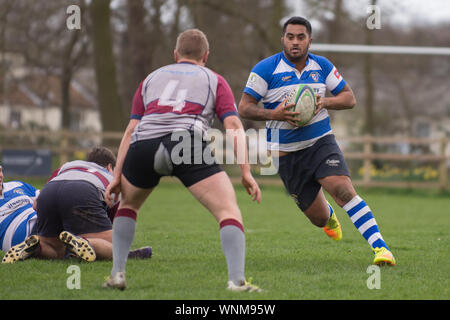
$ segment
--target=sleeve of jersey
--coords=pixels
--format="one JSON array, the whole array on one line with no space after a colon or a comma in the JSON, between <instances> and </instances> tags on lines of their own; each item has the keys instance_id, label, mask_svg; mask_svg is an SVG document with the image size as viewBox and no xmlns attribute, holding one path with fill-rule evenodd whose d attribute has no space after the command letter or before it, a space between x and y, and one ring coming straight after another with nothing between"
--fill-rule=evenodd
<instances>
[{"instance_id":1,"label":"sleeve of jersey","mask_svg":"<svg viewBox=\"0 0 450 320\"><path fill-rule=\"evenodd\" d=\"M216 103L215 107L216 113L219 119L223 122L226 117L233 115L238 116L238 114L235 102L233 93L229 85L223 77L217 74L218 78L218 82L216 96Z\"/></svg>"},{"instance_id":2,"label":"sleeve of jersey","mask_svg":"<svg viewBox=\"0 0 450 320\"><path fill-rule=\"evenodd\" d=\"M142 92L143 82L141 82L138 88L135 93L133 100L131 114L130 118L140 120L143 116L145 112L145 106L144 104Z\"/></svg>"},{"instance_id":3,"label":"sleeve of jersey","mask_svg":"<svg viewBox=\"0 0 450 320\"><path fill-rule=\"evenodd\" d=\"M252 70L250 74L243 92L253 97L258 101L262 99L266 94L268 90L268 83L265 78L266 78L266 73L267 69L265 65L259 62Z\"/></svg>"},{"instance_id":4,"label":"sleeve of jersey","mask_svg":"<svg viewBox=\"0 0 450 320\"><path fill-rule=\"evenodd\" d=\"M27 190L27 195L31 197L32 198L33 198L37 197L38 193L38 190L37 190L31 185L27 183L23 183L24 188Z\"/></svg>"},{"instance_id":5,"label":"sleeve of jersey","mask_svg":"<svg viewBox=\"0 0 450 320\"><path fill-rule=\"evenodd\" d=\"M337 69L331 62L327 61L328 65L328 69L330 70L327 76L325 81L327 89L334 95L337 95L343 89L346 84L346 82L340 74Z\"/></svg>"}]
</instances>

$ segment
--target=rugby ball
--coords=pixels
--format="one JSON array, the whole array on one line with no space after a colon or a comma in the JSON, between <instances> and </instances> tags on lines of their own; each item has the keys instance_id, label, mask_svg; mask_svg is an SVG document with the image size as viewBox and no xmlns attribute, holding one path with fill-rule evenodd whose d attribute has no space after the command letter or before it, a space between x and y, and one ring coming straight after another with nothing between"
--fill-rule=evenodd
<instances>
[{"instance_id":1,"label":"rugby ball","mask_svg":"<svg viewBox=\"0 0 450 320\"><path fill-rule=\"evenodd\" d=\"M316 109L316 100L314 92L312 88L308 85L300 84L293 88L289 93L287 99L286 105L294 104L291 110L300 113L295 117L298 118L297 123L300 127L305 125L314 117L314 113Z\"/></svg>"}]
</instances>

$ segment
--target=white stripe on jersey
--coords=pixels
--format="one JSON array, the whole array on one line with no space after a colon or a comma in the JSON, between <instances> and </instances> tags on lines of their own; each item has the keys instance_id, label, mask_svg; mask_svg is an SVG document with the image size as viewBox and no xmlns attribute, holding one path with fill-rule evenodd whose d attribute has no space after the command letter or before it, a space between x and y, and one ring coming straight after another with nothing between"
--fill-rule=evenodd
<instances>
[{"instance_id":1,"label":"white stripe on jersey","mask_svg":"<svg viewBox=\"0 0 450 320\"><path fill-rule=\"evenodd\" d=\"M267 142L267 146L268 150L279 150L287 152L292 152L310 147L311 146L319 139L327 135L332 133L332 131L330 130L319 136L312 139L299 142L287 143L279 144L281 143L275 142ZM279 147L282 146L282 148Z\"/></svg>"},{"instance_id":2,"label":"white stripe on jersey","mask_svg":"<svg viewBox=\"0 0 450 320\"><path fill-rule=\"evenodd\" d=\"M6 251L10 249L12 245L12 241L16 231L20 224L27 219L29 215L35 215L35 217L32 217L28 223L26 236L30 234L32 226L37 218L37 216L33 208L28 208L21 213L11 222L6 231L4 237L3 241L2 246L3 251Z\"/></svg>"},{"instance_id":3,"label":"white stripe on jersey","mask_svg":"<svg viewBox=\"0 0 450 320\"><path fill-rule=\"evenodd\" d=\"M330 72L325 81L326 85L329 89L331 91L335 89L339 84L341 82L342 78L335 67L334 66L331 72Z\"/></svg>"},{"instance_id":4,"label":"white stripe on jersey","mask_svg":"<svg viewBox=\"0 0 450 320\"><path fill-rule=\"evenodd\" d=\"M271 120L266 122L266 128L275 129L290 129L292 130L296 128L287 122L283 121ZM327 118L329 116L327 110L323 109L319 111L319 113L307 124L309 125Z\"/></svg>"}]
</instances>

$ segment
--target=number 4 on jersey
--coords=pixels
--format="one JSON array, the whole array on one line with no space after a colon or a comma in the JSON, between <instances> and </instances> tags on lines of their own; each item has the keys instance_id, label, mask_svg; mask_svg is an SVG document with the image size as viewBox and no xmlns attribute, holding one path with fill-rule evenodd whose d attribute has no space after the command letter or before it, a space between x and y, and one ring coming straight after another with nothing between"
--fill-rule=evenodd
<instances>
[{"instance_id":1,"label":"number 4 on jersey","mask_svg":"<svg viewBox=\"0 0 450 320\"><path fill-rule=\"evenodd\" d=\"M171 98L179 83L179 80L170 80L165 87L159 99L158 106L172 106L174 111L181 112L185 105L185 101L187 94L187 89L182 89L177 91L176 99L171 99Z\"/></svg>"}]
</instances>

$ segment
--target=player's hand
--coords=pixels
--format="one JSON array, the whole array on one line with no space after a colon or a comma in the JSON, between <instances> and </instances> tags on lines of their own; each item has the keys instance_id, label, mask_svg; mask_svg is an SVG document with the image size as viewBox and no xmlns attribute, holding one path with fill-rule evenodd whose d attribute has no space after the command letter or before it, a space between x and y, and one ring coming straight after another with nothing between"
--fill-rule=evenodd
<instances>
[{"instance_id":1,"label":"player's hand","mask_svg":"<svg viewBox=\"0 0 450 320\"><path fill-rule=\"evenodd\" d=\"M249 195L252 197L253 201L257 201L259 204L261 200L261 191L257 183L250 172L249 172L242 174L242 183L243 185L246 189Z\"/></svg>"},{"instance_id":2,"label":"player's hand","mask_svg":"<svg viewBox=\"0 0 450 320\"><path fill-rule=\"evenodd\" d=\"M314 113L315 116L321 109L328 107L327 106L327 98L323 97L319 95L316 95L316 109Z\"/></svg>"},{"instance_id":3,"label":"player's hand","mask_svg":"<svg viewBox=\"0 0 450 320\"><path fill-rule=\"evenodd\" d=\"M120 176L118 177L114 177L110 184L107 187L105 191L105 202L107 203L108 207L112 208L114 205L119 199L119 195L121 191L121 178Z\"/></svg>"},{"instance_id":4,"label":"player's hand","mask_svg":"<svg viewBox=\"0 0 450 320\"><path fill-rule=\"evenodd\" d=\"M296 115L299 115L299 112L295 112L290 110L295 106L294 104L290 104L286 105L287 101L288 98L285 98L272 112L272 120L285 121L286 121L290 124L296 127L298 127L297 122L298 118L296 118Z\"/></svg>"}]
</instances>

